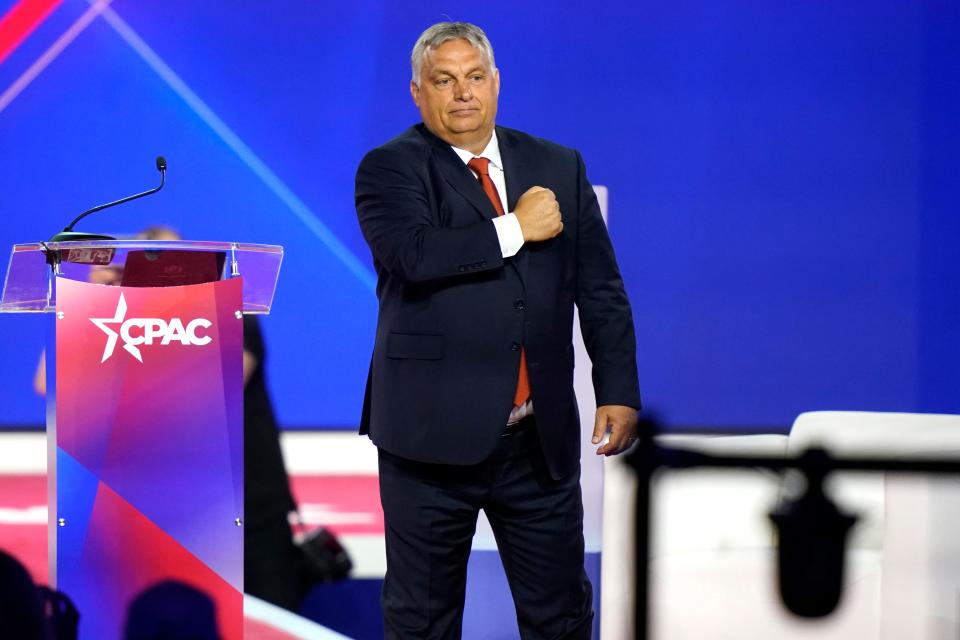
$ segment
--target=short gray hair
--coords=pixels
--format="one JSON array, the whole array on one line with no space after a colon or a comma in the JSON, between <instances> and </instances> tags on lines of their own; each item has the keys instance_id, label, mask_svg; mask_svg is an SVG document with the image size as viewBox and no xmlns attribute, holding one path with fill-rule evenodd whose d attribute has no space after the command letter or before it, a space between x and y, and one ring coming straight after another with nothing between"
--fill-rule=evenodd
<instances>
[{"instance_id":1,"label":"short gray hair","mask_svg":"<svg viewBox=\"0 0 960 640\"><path fill-rule=\"evenodd\" d=\"M493 50L492 46L481 28L475 25L464 22L441 22L431 26L422 33L415 44L411 54L412 82L419 86L424 57L430 51L451 40L462 39L466 40L479 51L489 64L492 71L496 69Z\"/></svg>"}]
</instances>

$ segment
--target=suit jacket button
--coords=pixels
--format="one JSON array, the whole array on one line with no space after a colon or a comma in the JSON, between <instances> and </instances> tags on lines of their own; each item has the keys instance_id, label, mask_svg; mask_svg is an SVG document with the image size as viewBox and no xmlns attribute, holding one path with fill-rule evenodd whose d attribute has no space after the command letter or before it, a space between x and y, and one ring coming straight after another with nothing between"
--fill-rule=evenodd
<instances>
[{"instance_id":1,"label":"suit jacket button","mask_svg":"<svg viewBox=\"0 0 960 640\"><path fill-rule=\"evenodd\" d=\"M518 351L521 349L521 345L517 342L513 342L511 345L511 350L514 351Z\"/></svg>"},{"instance_id":2,"label":"suit jacket button","mask_svg":"<svg viewBox=\"0 0 960 640\"><path fill-rule=\"evenodd\" d=\"M517 298L514 302L512 307L516 310L524 310L525 308L525 303L523 299Z\"/></svg>"}]
</instances>

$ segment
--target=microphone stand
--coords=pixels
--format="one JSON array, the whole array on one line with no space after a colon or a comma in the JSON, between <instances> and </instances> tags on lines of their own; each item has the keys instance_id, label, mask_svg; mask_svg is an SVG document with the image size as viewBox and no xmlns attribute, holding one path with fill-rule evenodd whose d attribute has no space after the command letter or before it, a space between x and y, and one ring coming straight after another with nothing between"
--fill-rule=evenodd
<instances>
[{"instance_id":1,"label":"microphone stand","mask_svg":"<svg viewBox=\"0 0 960 640\"><path fill-rule=\"evenodd\" d=\"M98 211L134 200L157 192L163 188L165 182L166 160L160 155L156 160L156 166L161 175L161 181L159 185L152 189L114 201L94 207L80 214L60 232L54 235L48 242L89 241L100 240L114 240L115 238L107 235L72 231L78 222L87 216Z\"/></svg>"},{"instance_id":2,"label":"microphone stand","mask_svg":"<svg viewBox=\"0 0 960 640\"><path fill-rule=\"evenodd\" d=\"M60 232L56 234L43 244L45 250L47 263L53 268L54 272L58 274L62 256L62 250L50 250L46 243L82 242L84 241L115 240L112 236L101 234L72 231L78 222L87 216L98 211L134 200L160 191L165 183L166 159L162 156L158 156L155 161L157 170L160 172L161 178L160 184L155 188L111 202L94 207L80 214Z\"/></svg>"}]
</instances>

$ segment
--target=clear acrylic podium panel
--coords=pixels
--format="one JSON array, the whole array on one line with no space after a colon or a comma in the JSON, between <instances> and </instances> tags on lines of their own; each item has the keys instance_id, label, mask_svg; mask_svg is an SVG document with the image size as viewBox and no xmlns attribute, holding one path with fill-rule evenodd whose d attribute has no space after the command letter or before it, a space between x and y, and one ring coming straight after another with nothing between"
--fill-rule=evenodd
<instances>
[{"instance_id":1,"label":"clear acrylic podium panel","mask_svg":"<svg viewBox=\"0 0 960 640\"><path fill-rule=\"evenodd\" d=\"M208 252L223 252L226 258L221 279L243 276L243 312L247 314L268 314L271 307L283 254L282 246L204 241L110 240L104 241L18 244L13 246L6 272L0 307L0 312L17 313L47 313L55 311L56 304L53 277L57 275L73 280L89 281L91 269L106 266L122 268L130 250L161 251L167 250ZM48 256L59 251L63 259L57 267L59 273L55 274L48 261Z\"/></svg>"},{"instance_id":2,"label":"clear acrylic podium panel","mask_svg":"<svg viewBox=\"0 0 960 640\"><path fill-rule=\"evenodd\" d=\"M56 277L56 313L44 317L56 329L47 349L48 529L49 583L70 596L81 612L79 637L100 640L121 640L125 612L143 590L171 578L199 588L215 602L220 636L225 640L242 640L243 544L243 356L242 277L188 284L183 277L158 285L132 286L142 260L150 261L148 275L185 273L208 279L223 255L168 253L169 262L150 254L135 254L124 273L124 286L114 286ZM158 336L148 333L148 327L180 328ZM190 274L190 265L206 268Z\"/></svg>"}]
</instances>

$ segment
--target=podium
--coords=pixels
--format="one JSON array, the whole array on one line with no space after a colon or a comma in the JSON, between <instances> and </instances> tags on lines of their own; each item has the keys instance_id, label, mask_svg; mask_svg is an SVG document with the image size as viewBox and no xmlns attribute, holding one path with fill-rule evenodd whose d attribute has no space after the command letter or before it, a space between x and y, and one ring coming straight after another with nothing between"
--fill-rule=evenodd
<instances>
[{"instance_id":1,"label":"podium","mask_svg":"<svg viewBox=\"0 0 960 640\"><path fill-rule=\"evenodd\" d=\"M214 601L221 638L239 640L243 634L243 314L269 314L283 253L279 246L234 243L136 240L22 244L13 247L4 283L0 312L51 314L47 349L48 531L50 584L72 599L81 613L79 638L122 639L128 604L143 590L165 580L177 580L205 592Z\"/></svg>"}]
</instances>

